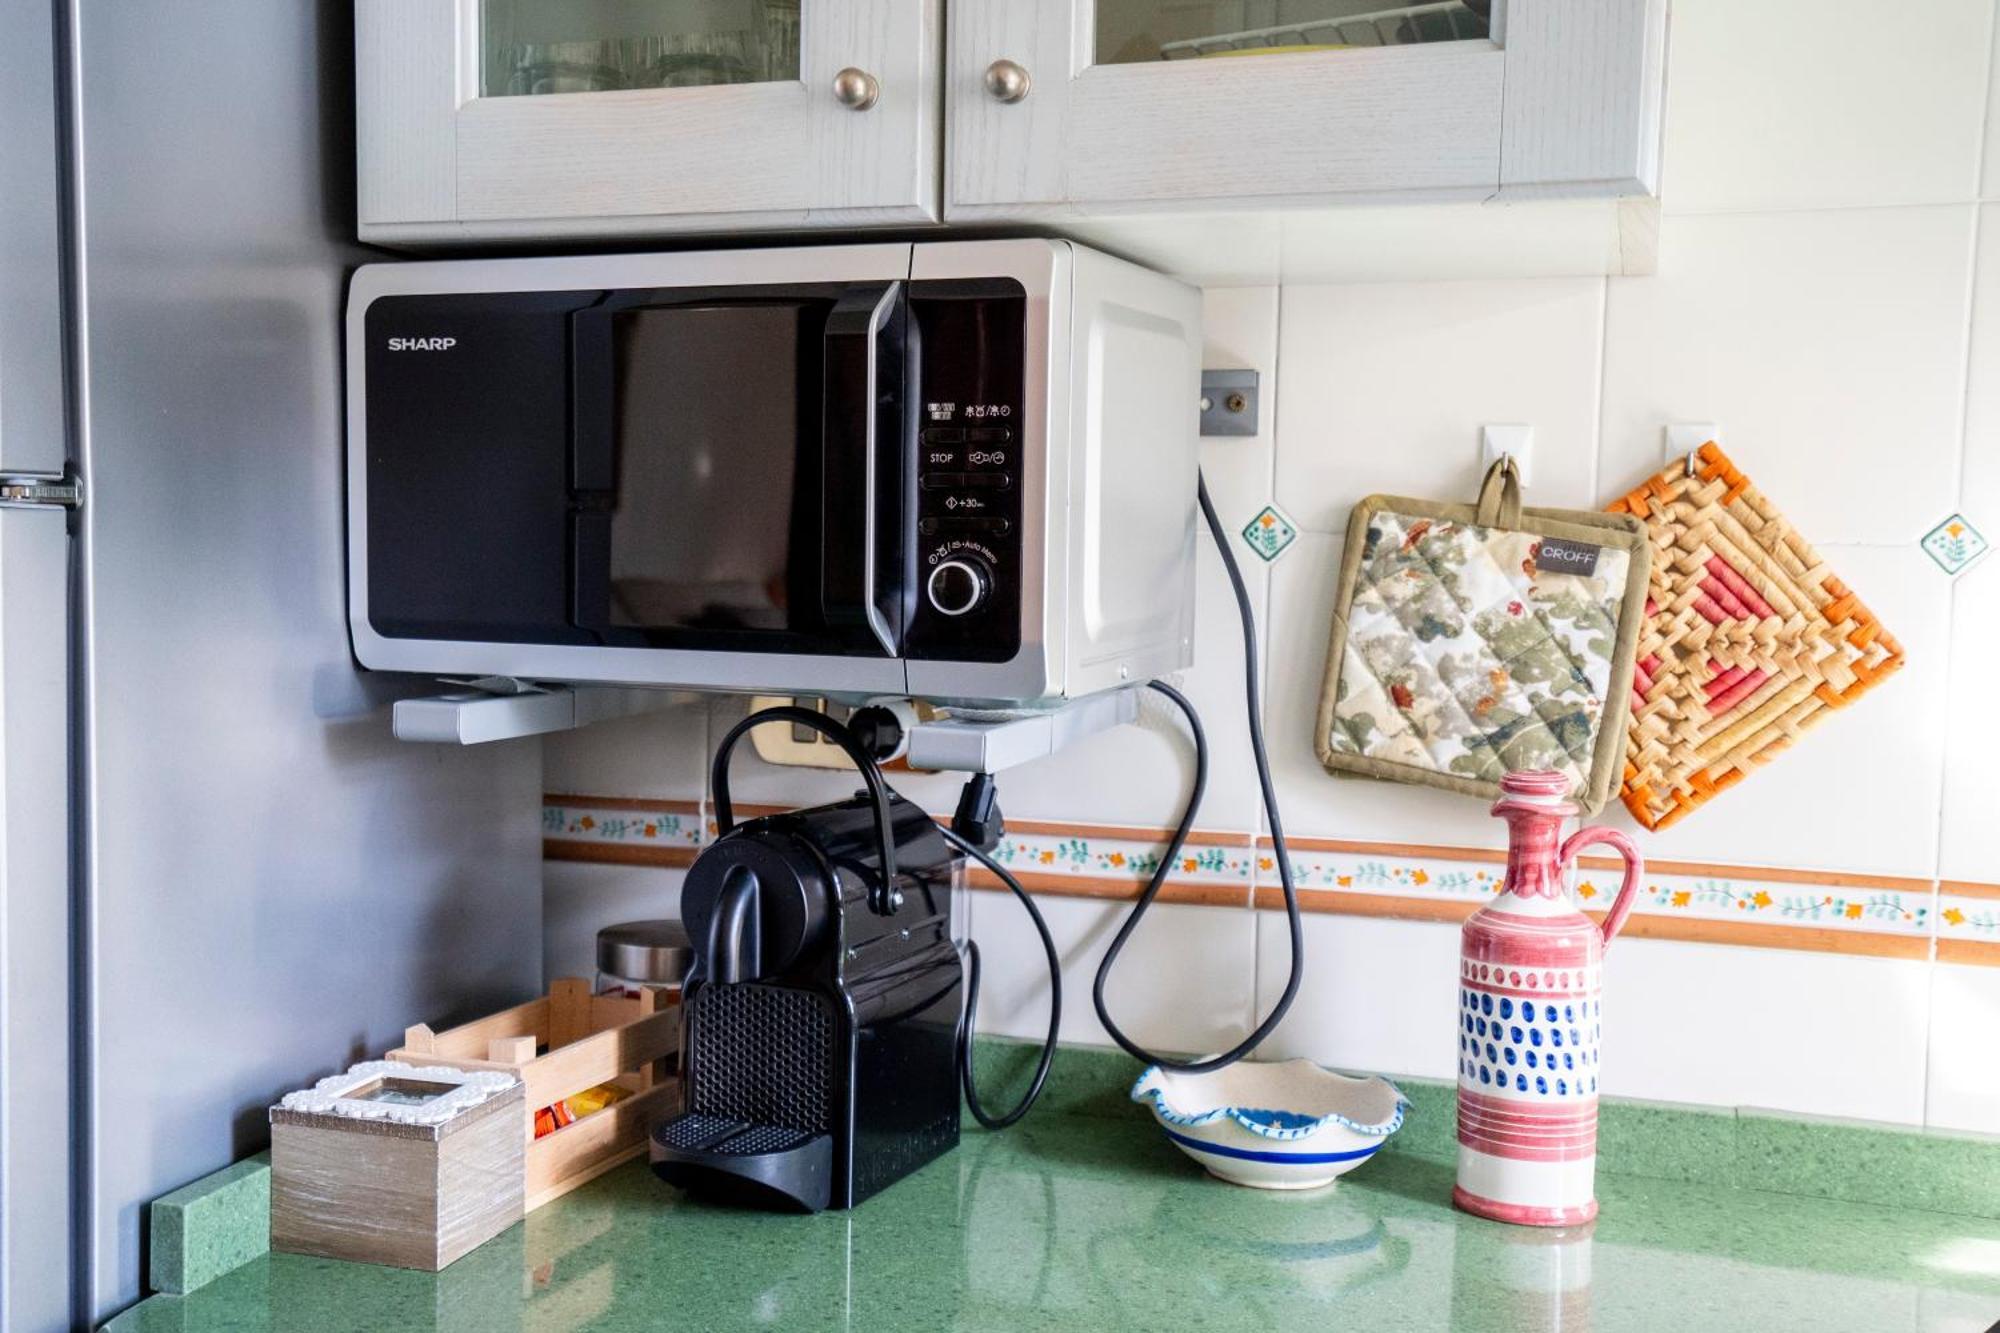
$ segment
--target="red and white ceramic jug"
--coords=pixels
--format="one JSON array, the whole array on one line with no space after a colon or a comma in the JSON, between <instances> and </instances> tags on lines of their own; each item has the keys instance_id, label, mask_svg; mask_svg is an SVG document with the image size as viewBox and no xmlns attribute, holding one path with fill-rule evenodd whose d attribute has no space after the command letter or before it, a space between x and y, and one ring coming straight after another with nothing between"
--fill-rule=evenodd
<instances>
[{"instance_id":1,"label":"red and white ceramic jug","mask_svg":"<svg viewBox=\"0 0 2000 1333\"><path fill-rule=\"evenodd\" d=\"M1499 896L1472 916L1463 927L1459 1000L1458 1165L1454 1202L1467 1211L1506 1222L1545 1226L1579 1225L1595 1217L1594 1176L1598 1097L1602 959L1606 946L1623 925L1644 872L1641 856L1626 835L1608 828L1585 828L1557 846L1564 821L1578 812L1566 799L1567 779L1553 771L1507 774L1493 813L1509 823L1510 841L1505 879ZM1601 929L1571 902L1563 877L1582 848L1598 842L1613 846L1625 862L1625 878Z\"/></svg>"}]
</instances>

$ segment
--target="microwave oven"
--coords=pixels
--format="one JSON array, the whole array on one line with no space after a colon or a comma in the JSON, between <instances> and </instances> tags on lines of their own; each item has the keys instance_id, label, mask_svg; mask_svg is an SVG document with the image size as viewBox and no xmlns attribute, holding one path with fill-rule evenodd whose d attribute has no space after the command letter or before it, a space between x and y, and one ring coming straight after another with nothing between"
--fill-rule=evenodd
<instances>
[{"instance_id":1,"label":"microwave oven","mask_svg":"<svg viewBox=\"0 0 2000 1333\"><path fill-rule=\"evenodd\" d=\"M431 674L1009 706L1046 705L1183 668L1191 657L1201 339L1199 293L1165 276L1064 241L1033 239L389 263L356 270L346 315L349 616L354 652L366 668Z\"/></svg>"}]
</instances>

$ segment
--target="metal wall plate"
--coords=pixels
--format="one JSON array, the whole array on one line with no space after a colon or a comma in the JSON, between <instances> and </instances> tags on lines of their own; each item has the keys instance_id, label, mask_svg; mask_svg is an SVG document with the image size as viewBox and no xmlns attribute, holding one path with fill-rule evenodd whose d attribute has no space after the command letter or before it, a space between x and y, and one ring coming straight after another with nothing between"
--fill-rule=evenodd
<instances>
[{"instance_id":1,"label":"metal wall plate","mask_svg":"<svg viewBox=\"0 0 2000 1333\"><path fill-rule=\"evenodd\" d=\"M1260 373L1255 369L1243 370L1203 370L1200 435L1207 436L1253 436L1258 434Z\"/></svg>"}]
</instances>

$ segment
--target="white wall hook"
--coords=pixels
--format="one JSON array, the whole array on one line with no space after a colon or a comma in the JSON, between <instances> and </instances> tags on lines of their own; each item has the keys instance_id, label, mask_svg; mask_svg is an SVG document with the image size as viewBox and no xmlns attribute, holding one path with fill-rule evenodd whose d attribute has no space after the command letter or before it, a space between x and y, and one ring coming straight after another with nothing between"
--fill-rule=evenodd
<instances>
[{"instance_id":1,"label":"white wall hook","mask_svg":"<svg viewBox=\"0 0 2000 1333\"><path fill-rule=\"evenodd\" d=\"M1713 441L1720 445L1723 439L1719 425L1713 422L1679 422L1670 424L1665 429L1665 440L1662 458L1663 466L1684 459L1690 477L1696 470L1697 452L1703 444Z\"/></svg>"},{"instance_id":2,"label":"white wall hook","mask_svg":"<svg viewBox=\"0 0 2000 1333\"><path fill-rule=\"evenodd\" d=\"M1534 439L1534 428L1530 425L1489 423L1482 426L1482 473L1503 456L1512 456L1523 490L1532 487L1532 463Z\"/></svg>"}]
</instances>

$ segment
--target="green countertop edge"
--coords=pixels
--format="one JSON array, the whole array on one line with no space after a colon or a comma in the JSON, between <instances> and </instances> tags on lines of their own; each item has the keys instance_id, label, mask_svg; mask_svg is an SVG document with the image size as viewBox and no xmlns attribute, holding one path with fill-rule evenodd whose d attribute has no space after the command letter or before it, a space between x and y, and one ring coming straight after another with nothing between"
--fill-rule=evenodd
<instances>
[{"instance_id":1,"label":"green countertop edge","mask_svg":"<svg viewBox=\"0 0 2000 1333\"><path fill-rule=\"evenodd\" d=\"M156 1292L186 1294L269 1251L270 1188L269 1153L265 1152L234 1164L152 1201L148 1213L150 1244L149 1284Z\"/></svg>"},{"instance_id":2,"label":"green countertop edge","mask_svg":"<svg viewBox=\"0 0 2000 1333\"><path fill-rule=\"evenodd\" d=\"M1600 1103L1599 1167L1620 1176L1753 1190L1896 1208L2000 1218L2000 1137L1831 1118L1609 1098ZM269 1251L269 1155L265 1152L156 1199L148 1212L151 1241L150 1285L156 1292L184 1295ZM1059 1049L1036 1114L1121 1119L1143 1114L1128 1095L1143 1066L1115 1049L1066 1045ZM1449 1165L1456 1159L1454 1083L1435 1079L1391 1076L1411 1105L1403 1127L1388 1143L1384 1153ZM1024 1089L1040 1048L1034 1043L983 1037L975 1044L975 1075L988 1109L1007 1109Z\"/></svg>"}]
</instances>

